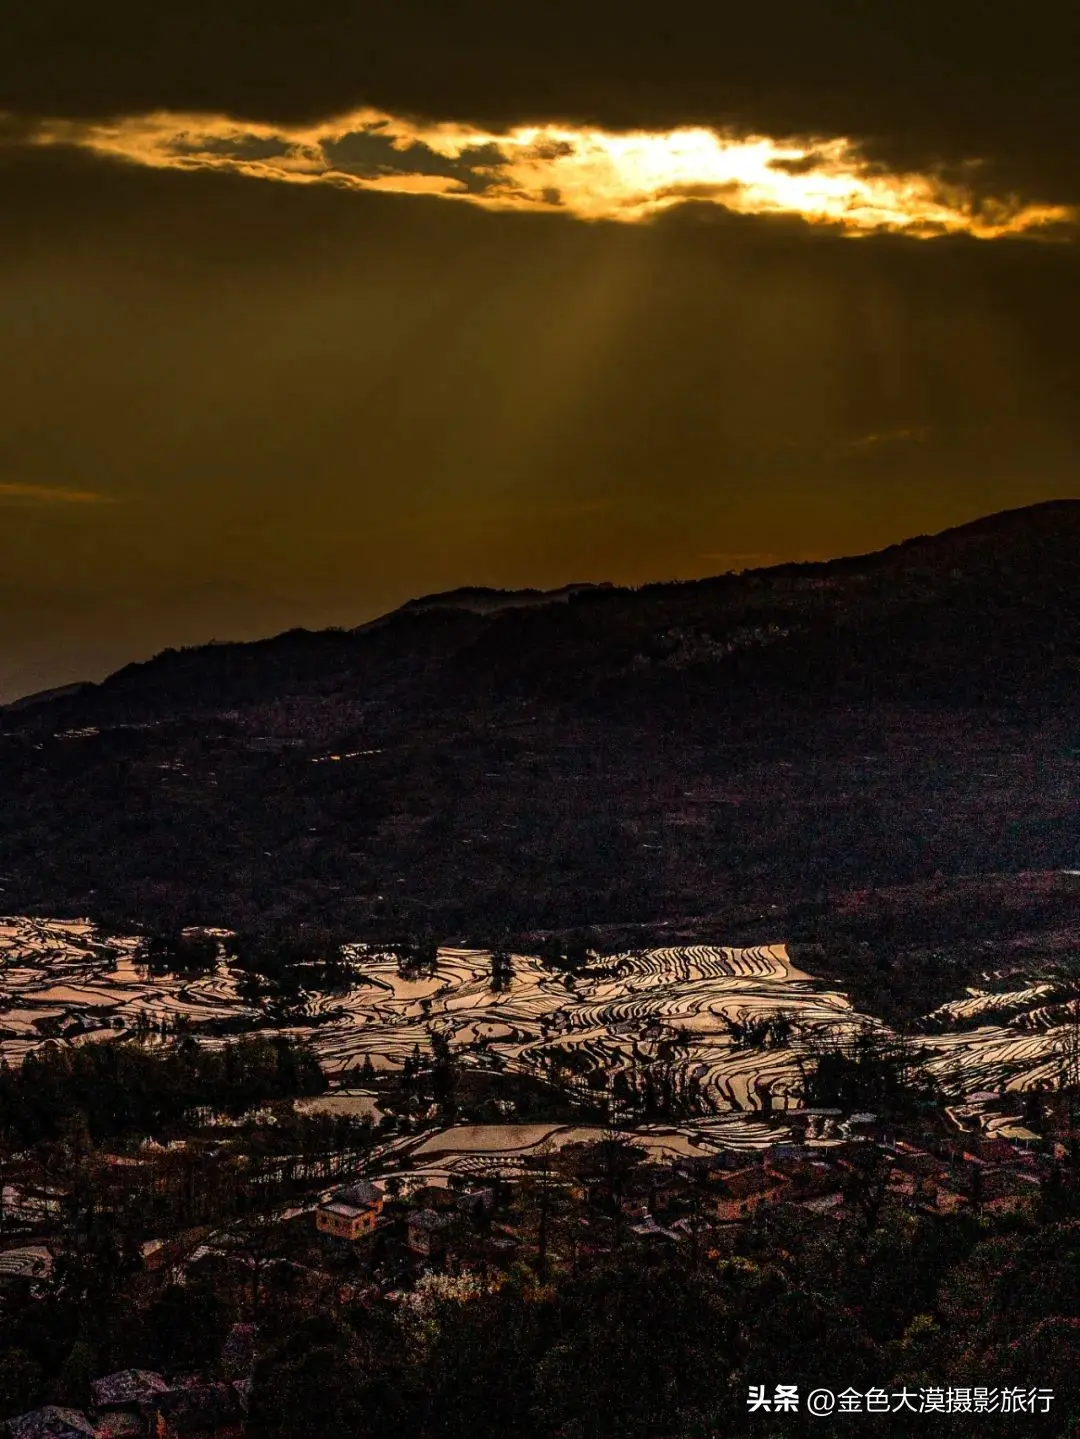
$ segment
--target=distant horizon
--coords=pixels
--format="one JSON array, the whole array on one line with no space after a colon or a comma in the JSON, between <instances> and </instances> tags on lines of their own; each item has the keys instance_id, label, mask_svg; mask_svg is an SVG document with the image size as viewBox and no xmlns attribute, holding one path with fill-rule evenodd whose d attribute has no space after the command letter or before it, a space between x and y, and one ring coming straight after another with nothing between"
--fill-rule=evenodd
<instances>
[{"instance_id":1,"label":"distant horizon","mask_svg":"<svg viewBox=\"0 0 1080 1439\"><path fill-rule=\"evenodd\" d=\"M408 608L472 593L499 596L531 595L539 599L579 589L605 588L631 590L657 585L692 584L732 574L742 574L794 565L826 565L836 561L866 558L923 539L931 539L1000 517L1027 511L1080 504L1080 495L1053 497L1025 504L981 512L968 519L945 525L942 529L910 532L869 549L839 551L826 555L793 555L786 557L762 554L727 555L728 559L765 560L769 563L746 564L695 575L648 578L630 582L607 579L572 579L548 586L522 585L497 585L467 582L450 587L416 594L351 623L331 619L324 623L286 623L262 632L232 635L212 634L176 642L165 641L151 650L132 655L93 674L69 672L67 676L37 687L9 692L0 676L0 709L84 685L98 684L129 665L145 663L168 651L198 649L213 645L242 645L269 642L291 632L360 631Z\"/></svg>"}]
</instances>

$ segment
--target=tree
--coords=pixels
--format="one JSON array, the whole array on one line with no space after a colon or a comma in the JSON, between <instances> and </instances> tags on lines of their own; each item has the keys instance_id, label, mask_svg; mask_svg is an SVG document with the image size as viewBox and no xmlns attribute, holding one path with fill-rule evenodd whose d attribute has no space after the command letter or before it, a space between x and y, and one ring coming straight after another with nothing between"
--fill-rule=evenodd
<instances>
[{"instance_id":1,"label":"tree","mask_svg":"<svg viewBox=\"0 0 1080 1439\"><path fill-rule=\"evenodd\" d=\"M657 1435L732 1432L732 1426L721 1422L726 1382L733 1360L724 1303L716 1277L687 1267L677 1258L648 1265L637 1254L632 1261L610 1263L587 1274L566 1292L564 1327L539 1362L533 1390L535 1432L565 1439L650 1439Z\"/></svg>"},{"instance_id":2,"label":"tree","mask_svg":"<svg viewBox=\"0 0 1080 1439\"><path fill-rule=\"evenodd\" d=\"M876 1146L867 1146L854 1155L844 1183L844 1201L857 1216L856 1241L864 1249L877 1228L886 1196L890 1169L889 1162Z\"/></svg>"},{"instance_id":3,"label":"tree","mask_svg":"<svg viewBox=\"0 0 1080 1439\"><path fill-rule=\"evenodd\" d=\"M61 1368L53 1389L53 1403L83 1410L89 1405L91 1398L90 1382L99 1371L96 1352L92 1345L84 1340L79 1340L72 1346Z\"/></svg>"},{"instance_id":4,"label":"tree","mask_svg":"<svg viewBox=\"0 0 1080 1439\"><path fill-rule=\"evenodd\" d=\"M455 1093L457 1081L457 1068L453 1058L449 1037L439 1030L430 1027L428 1031L433 1057L431 1080L433 1097L445 1122L452 1122L456 1109Z\"/></svg>"},{"instance_id":5,"label":"tree","mask_svg":"<svg viewBox=\"0 0 1080 1439\"><path fill-rule=\"evenodd\" d=\"M268 1267L275 1259L281 1247L276 1214L255 1212L247 1215L231 1224L223 1237L223 1246L244 1263L250 1271L249 1296L249 1307L251 1322L258 1324L263 1290L263 1279Z\"/></svg>"},{"instance_id":6,"label":"tree","mask_svg":"<svg viewBox=\"0 0 1080 1439\"><path fill-rule=\"evenodd\" d=\"M184 1285L170 1284L147 1309L144 1320L151 1365L167 1372L177 1370L192 1371L208 1368L218 1356L228 1330L229 1317L227 1307L210 1285L190 1281Z\"/></svg>"},{"instance_id":7,"label":"tree","mask_svg":"<svg viewBox=\"0 0 1080 1439\"><path fill-rule=\"evenodd\" d=\"M514 971L512 955L507 948L497 947L491 951L491 987L494 993L504 993L509 987L513 979Z\"/></svg>"},{"instance_id":8,"label":"tree","mask_svg":"<svg viewBox=\"0 0 1080 1439\"><path fill-rule=\"evenodd\" d=\"M414 1432L408 1418L409 1370L402 1362L400 1335L389 1332L378 1316L356 1315L356 1326L325 1314L314 1315L295 1328L281 1344L266 1353L256 1366L246 1433L249 1439L325 1439L339 1435L363 1435L367 1439L396 1439L400 1434Z\"/></svg>"},{"instance_id":9,"label":"tree","mask_svg":"<svg viewBox=\"0 0 1080 1439\"><path fill-rule=\"evenodd\" d=\"M552 1276L555 1261L560 1261L568 1255L575 1261L578 1235L578 1212L571 1195L571 1183L578 1169L578 1159L567 1157L548 1140L522 1158L523 1174L515 1195L515 1207L521 1218L523 1236L532 1253L536 1277L543 1284Z\"/></svg>"},{"instance_id":10,"label":"tree","mask_svg":"<svg viewBox=\"0 0 1080 1439\"><path fill-rule=\"evenodd\" d=\"M214 972L219 959L219 943L213 936L196 931L165 932L159 931L145 937L138 946L133 956L133 962L146 970L150 977L158 977L171 974L186 978Z\"/></svg>"},{"instance_id":11,"label":"tree","mask_svg":"<svg viewBox=\"0 0 1080 1439\"><path fill-rule=\"evenodd\" d=\"M40 1401L43 1377L41 1365L24 1349L14 1348L0 1355L0 1416L10 1417L30 1409Z\"/></svg>"},{"instance_id":12,"label":"tree","mask_svg":"<svg viewBox=\"0 0 1080 1439\"><path fill-rule=\"evenodd\" d=\"M396 957L398 973L402 979L413 980L424 977L431 978L437 973L439 961L438 944L429 937L420 939L408 938L393 945L390 952Z\"/></svg>"},{"instance_id":13,"label":"tree","mask_svg":"<svg viewBox=\"0 0 1080 1439\"><path fill-rule=\"evenodd\" d=\"M834 1032L818 1039L811 1035L807 1042L807 1050L815 1062L809 1072L802 1064L804 1097L811 1104L851 1109L868 1108L895 1116L910 1114L926 1103L937 1103L940 1097L936 1083L923 1065L923 1055L907 1036L891 1034L867 1022L849 1037Z\"/></svg>"},{"instance_id":14,"label":"tree","mask_svg":"<svg viewBox=\"0 0 1080 1439\"><path fill-rule=\"evenodd\" d=\"M1068 1007L1056 1040L1056 1047L1059 1058L1059 1086L1065 1102L1070 1164L1074 1174L1080 1174L1080 1128L1078 1124L1078 1111L1080 1107L1080 1001L1074 1000Z\"/></svg>"}]
</instances>

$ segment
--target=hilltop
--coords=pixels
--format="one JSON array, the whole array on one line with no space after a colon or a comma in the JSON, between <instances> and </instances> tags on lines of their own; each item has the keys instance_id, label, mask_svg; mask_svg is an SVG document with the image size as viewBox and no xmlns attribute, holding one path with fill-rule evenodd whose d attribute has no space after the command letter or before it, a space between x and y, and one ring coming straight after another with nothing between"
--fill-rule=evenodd
<instances>
[{"instance_id":1,"label":"hilltop","mask_svg":"<svg viewBox=\"0 0 1080 1439\"><path fill-rule=\"evenodd\" d=\"M1048 924L1063 903L1052 875L1079 866L1080 502L1061 501L1000 514L870 555L642 587L574 586L551 593L466 590L424 598L358 630L292 631L264 641L169 651L93 684L0 710L0 885L7 910L164 923L340 925L356 936L427 931L445 940L581 926L636 927L692 936L720 923L731 942L769 942L856 892L890 890L902 915L927 896L954 928L1013 905L1017 885Z\"/></svg>"}]
</instances>

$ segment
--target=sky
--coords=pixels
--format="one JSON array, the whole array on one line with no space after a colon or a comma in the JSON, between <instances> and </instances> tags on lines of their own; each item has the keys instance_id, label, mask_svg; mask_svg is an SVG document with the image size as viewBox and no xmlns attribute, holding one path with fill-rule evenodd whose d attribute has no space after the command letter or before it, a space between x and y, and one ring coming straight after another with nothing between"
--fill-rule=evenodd
<instances>
[{"instance_id":1,"label":"sky","mask_svg":"<svg viewBox=\"0 0 1080 1439\"><path fill-rule=\"evenodd\" d=\"M0 87L0 700L110 671L168 646L365 621L413 596L463 585L554 586L585 579L637 583L873 549L1004 508L1080 493L1080 86L1080 11L1061 0L1019 8L986 0L776 0L769 6L552 0L517 12L486 0L399 0L380 8L337 0L178 0L173 6L38 0L5 19Z\"/></svg>"}]
</instances>

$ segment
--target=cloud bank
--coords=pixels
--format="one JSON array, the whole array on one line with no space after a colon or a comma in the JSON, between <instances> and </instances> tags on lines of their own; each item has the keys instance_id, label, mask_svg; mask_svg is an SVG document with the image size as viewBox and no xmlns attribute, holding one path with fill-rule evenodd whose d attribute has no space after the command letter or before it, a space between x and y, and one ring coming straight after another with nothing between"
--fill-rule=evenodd
<instances>
[{"instance_id":1,"label":"cloud bank","mask_svg":"<svg viewBox=\"0 0 1080 1439\"><path fill-rule=\"evenodd\" d=\"M224 116L156 112L107 121L43 120L30 130L29 141L36 146L61 145L155 169L221 171L287 184L325 184L354 190L441 197L491 210L562 213L582 221L643 222L688 201L711 204L740 215L787 215L855 237L886 232L922 238L958 233L989 240L1006 237L1071 238L1079 215L1075 206L1041 203L1018 194L988 194L976 160L942 173L894 170L872 160L849 138L817 136L796 141L698 126L659 131L617 131L554 123L523 125L496 131L450 122L419 122L368 108L310 125L243 122Z\"/></svg>"}]
</instances>

